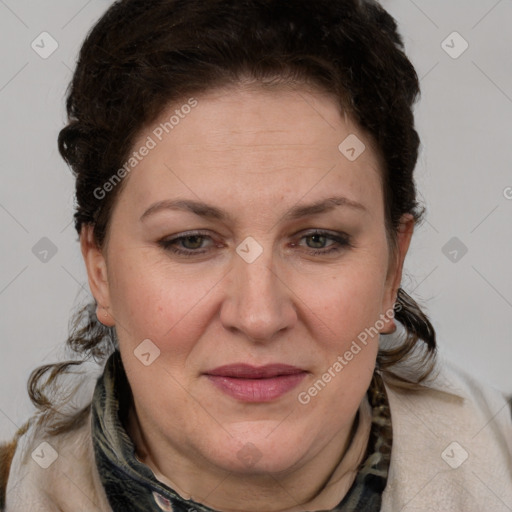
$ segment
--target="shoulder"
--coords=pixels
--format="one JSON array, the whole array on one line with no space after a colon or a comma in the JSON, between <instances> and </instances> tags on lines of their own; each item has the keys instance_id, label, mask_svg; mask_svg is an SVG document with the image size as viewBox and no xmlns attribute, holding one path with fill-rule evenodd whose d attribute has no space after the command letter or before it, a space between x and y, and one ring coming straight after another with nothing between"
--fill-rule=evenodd
<instances>
[{"instance_id":1,"label":"shoulder","mask_svg":"<svg viewBox=\"0 0 512 512\"><path fill-rule=\"evenodd\" d=\"M103 511L110 511L96 468L92 443L90 421L86 421L82 426L70 432L49 436L36 427L32 427L19 440L12 461L7 481L5 507L5 512L38 511L64 511L89 510L94 505L94 510Z\"/></svg>"},{"instance_id":2,"label":"shoulder","mask_svg":"<svg viewBox=\"0 0 512 512\"><path fill-rule=\"evenodd\" d=\"M471 511L512 509L512 397L483 384L453 363L439 359L433 379L426 383L425 389L417 392L397 390L387 386L392 418L393 434L392 457L388 485L383 496L383 511L400 509L408 512L430 510L460 510Z\"/></svg>"}]
</instances>

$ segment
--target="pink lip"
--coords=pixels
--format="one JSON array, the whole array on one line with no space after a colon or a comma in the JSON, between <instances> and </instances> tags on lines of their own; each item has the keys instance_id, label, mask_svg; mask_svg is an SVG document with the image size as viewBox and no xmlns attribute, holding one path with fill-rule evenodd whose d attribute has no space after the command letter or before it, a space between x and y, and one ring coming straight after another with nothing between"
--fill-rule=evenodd
<instances>
[{"instance_id":1,"label":"pink lip","mask_svg":"<svg viewBox=\"0 0 512 512\"><path fill-rule=\"evenodd\" d=\"M273 364L257 367L245 364L235 364L219 367L205 374L215 386L228 395L239 400L247 402L268 402L278 398L297 386L305 376L307 372L297 367L280 364Z\"/></svg>"}]
</instances>

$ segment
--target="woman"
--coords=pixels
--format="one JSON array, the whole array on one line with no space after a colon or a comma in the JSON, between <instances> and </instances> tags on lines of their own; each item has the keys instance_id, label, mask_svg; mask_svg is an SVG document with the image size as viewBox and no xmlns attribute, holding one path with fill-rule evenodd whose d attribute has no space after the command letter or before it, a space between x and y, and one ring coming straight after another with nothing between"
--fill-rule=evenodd
<instances>
[{"instance_id":1,"label":"woman","mask_svg":"<svg viewBox=\"0 0 512 512\"><path fill-rule=\"evenodd\" d=\"M417 75L405 55L394 21L378 4L369 1L171 0L120 0L109 9L85 40L68 96L68 123L59 136L59 150L76 175L76 225L94 302L83 310L67 343L81 358L37 369L28 386L39 412L3 451L6 510L197 511L406 510L512 510L512 422L510 405L502 394L482 387L469 376L436 360L436 338L431 322L400 286L403 264L415 226L421 219L413 178L419 142L411 109L419 91ZM71 402L77 395L72 369L88 358L105 364L92 394L81 407Z\"/></svg>"}]
</instances>

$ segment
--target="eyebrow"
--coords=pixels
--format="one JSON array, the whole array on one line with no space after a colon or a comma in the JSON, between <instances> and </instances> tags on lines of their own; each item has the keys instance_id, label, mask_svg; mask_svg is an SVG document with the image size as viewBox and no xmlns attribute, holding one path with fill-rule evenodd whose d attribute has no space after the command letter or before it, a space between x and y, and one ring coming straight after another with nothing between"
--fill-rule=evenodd
<instances>
[{"instance_id":1,"label":"eyebrow","mask_svg":"<svg viewBox=\"0 0 512 512\"><path fill-rule=\"evenodd\" d=\"M224 221L233 221L232 216L225 211L212 205L197 201L181 199L175 200L163 200L156 203L149 207L140 217L140 221L144 220L155 213L163 210L186 211L193 213L201 217ZM358 202L342 196L334 196L306 205L299 205L292 208L284 215L282 220L287 221L295 220L304 217L321 214L331 211L337 207L346 207L366 213L369 213L365 206Z\"/></svg>"}]
</instances>

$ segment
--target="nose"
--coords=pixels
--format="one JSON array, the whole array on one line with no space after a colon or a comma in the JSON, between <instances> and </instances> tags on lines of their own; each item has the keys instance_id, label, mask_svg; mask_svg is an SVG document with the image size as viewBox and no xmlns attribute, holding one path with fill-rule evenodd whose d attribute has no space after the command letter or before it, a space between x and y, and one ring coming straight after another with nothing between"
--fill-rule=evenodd
<instances>
[{"instance_id":1,"label":"nose","mask_svg":"<svg viewBox=\"0 0 512 512\"><path fill-rule=\"evenodd\" d=\"M287 285L283 277L273 265L271 251L265 249L256 261L248 263L236 254L232 269L228 276L228 288L226 298L223 303L220 315L222 323L226 329L236 333L241 333L253 342L264 343L274 340L278 334L291 329L297 320L297 315L293 299L293 293Z\"/></svg>"}]
</instances>

